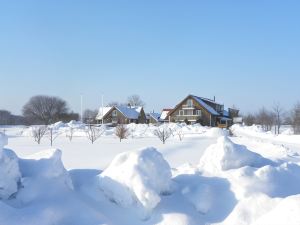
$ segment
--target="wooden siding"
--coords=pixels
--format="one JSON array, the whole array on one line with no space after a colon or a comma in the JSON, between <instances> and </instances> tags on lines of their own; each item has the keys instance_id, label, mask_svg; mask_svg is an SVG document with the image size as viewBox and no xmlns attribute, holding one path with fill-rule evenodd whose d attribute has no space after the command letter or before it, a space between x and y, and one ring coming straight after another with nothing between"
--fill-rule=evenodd
<instances>
[{"instance_id":1,"label":"wooden siding","mask_svg":"<svg viewBox=\"0 0 300 225\"><path fill-rule=\"evenodd\" d=\"M216 116L211 115L206 109L195 100L191 97L189 97L184 100L186 101L181 102L179 106L177 106L176 110L175 110L170 114L171 120L171 121L178 122L184 122L185 118L186 119L191 123L198 121L199 122L203 125L206 126L216 126ZM186 106L189 99L191 99L193 103L193 109L189 109L189 110L193 110L193 113L194 115L179 115L179 111L182 110L184 110L183 106L187 107ZM198 116L194 114L196 114L196 110L201 110L201 116Z\"/></svg>"}]
</instances>

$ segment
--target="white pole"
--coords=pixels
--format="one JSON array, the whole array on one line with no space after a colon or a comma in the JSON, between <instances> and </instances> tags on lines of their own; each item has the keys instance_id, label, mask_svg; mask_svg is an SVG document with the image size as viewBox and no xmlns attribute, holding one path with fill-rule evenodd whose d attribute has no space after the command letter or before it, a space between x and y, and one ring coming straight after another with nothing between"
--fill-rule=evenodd
<instances>
[{"instance_id":1,"label":"white pole","mask_svg":"<svg viewBox=\"0 0 300 225\"><path fill-rule=\"evenodd\" d=\"M103 109L104 106L103 98L104 99L103 93L101 97L102 101L102 126L104 123L104 119L103 116L104 118L103 112L104 114L104 107Z\"/></svg>"},{"instance_id":2,"label":"white pole","mask_svg":"<svg viewBox=\"0 0 300 225\"><path fill-rule=\"evenodd\" d=\"M80 97L81 101L81 122L83 122L83 96L81 93Z\"/></svg>"}]
</instances>

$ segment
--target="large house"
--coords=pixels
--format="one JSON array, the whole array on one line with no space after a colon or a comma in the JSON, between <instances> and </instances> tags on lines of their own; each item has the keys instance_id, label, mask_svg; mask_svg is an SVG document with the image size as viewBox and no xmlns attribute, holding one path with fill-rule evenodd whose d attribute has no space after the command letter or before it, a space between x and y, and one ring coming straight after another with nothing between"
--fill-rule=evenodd
<instances>
[{"instance_id":1,"label":"large house","mask_svg":"<svg viewBox=\"0 0 300 225\"><path fill-rule=\"evenodd\" d=\"M229 109L228 111L224 110L224 105L218 103L213 100L206 98L200 97L193 95L189 95L184 99L172 110L167 114L166 120L173 122L185 122L190 124L193 123L199 123L206 126L210 126L227 127L231 125L234 116L237 116L239 110L233 109Z\"/></svg>"},{"instance_id":2,"label":"large house","mask_svg":"<svg viewBox=\"0 0 300 225\"><path fill-rule=\"evenodd\" d=\"M98 123L111 124L119 124L140 123L146 123L147 121L145 113L143 107L122 106L114 106L110 107L100 107L98 114L96 118L96 119Z\"/></svg>"}]
</instances>

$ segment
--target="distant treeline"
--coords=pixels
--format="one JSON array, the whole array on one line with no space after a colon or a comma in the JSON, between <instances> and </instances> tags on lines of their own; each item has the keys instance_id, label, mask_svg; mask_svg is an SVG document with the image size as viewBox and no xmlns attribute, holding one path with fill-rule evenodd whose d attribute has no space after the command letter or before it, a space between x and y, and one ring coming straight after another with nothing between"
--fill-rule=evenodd
<instances>
[{"instance_id":1,"label":"distant treeline","mask_svg":"<svg viewBox=\"0 0 300 225\"><path fill-rule=\"evenodd\" d=\"M37 95L30 98L28 102L23 106L22 111L22 116L14 115L10 112L6 110L0 110L0 125L47 125L52 124L59 121L68 122L72 120L79 120L80 118L79 114L74 112L70 110L66 101L58 97L53 96L41 95ZM107 106L125 105L138 106L144 106L145 104L141 99L139 95L134 94L128 97L127 102L123 103L115 102L110 102ZM96 117L98 113L98 110L94 110L86 109L83 113L82 118L81 118L83 122L91 124L96 123Z\"/></svg>"},{"instance_id":2,"label":"distant treeline","mask_svg":"<svg viewBox=\"0 0 300 225\"><path fill-rule=\"evenodd\" d=\"M293 128L295 134L300 134L300 102L297 102L292 109L287 111L288 110L283 109L278 103L273 106L272 108L268 109L264 107L261 108L258 112L254 113L250 113L246 115L243 116L243 120L246 125L250 126L254 124L261 125L265 131L269 131L275 128L275 133L280 135L280 131L281 125L291 125Z\"/></svg>"},{"instance_id":3,"label":"distant treeline","mask_svg":"<svg viewBox=\"0 0 300 225\"><path fill-rule=\"evenodd\" d=\"M38 95L32 97L23 107L22 112L22 116L14 115L10 112L6 110L0 110L0 125L30 125L43 124L47 125L58 121L62 121L67 122L71 120L78 120L80 115L69 110L68 105L66 101L58 97L49 96L43 95Z\"/></svg>"}]
</instances>

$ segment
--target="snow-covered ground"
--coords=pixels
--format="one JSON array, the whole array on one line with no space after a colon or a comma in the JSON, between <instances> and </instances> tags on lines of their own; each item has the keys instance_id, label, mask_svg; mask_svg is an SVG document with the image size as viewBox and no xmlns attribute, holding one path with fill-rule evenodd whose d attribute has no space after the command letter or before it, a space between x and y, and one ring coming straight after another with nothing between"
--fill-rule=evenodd
<instances>
[{"instance_id":1,"label":"snow-covered ground","mask_svg":"<svg viewBox=\"0 0 300 225\"><path fill-rule=\"evenodd\" d=\"M39 146L32 137L32 129L20 126L0 127L1 132L4 128L8 138L0 134L0 225L21 224L40 225L48 224L71 225L83 224L92 225L203 225L213 224L234 225L300 225L300 136L292 135L287 131L278 136L264 132L256 126L250 127L232 126L233 136L229 136L227 131L215 128L202 127L198 125L171 124L162 126L173 133L164 145L153 133L157 126L131 124L127 126L130 133L129 137L121 142L114 134L114 128L106 128L102 136L93 144L87 139L83 124L72 122L68 124L58 123L52 126L55 138L52 148L48 136L44 137ZM75 131L71 142L67 136L71 126Z\"/></svg>"}]
</instances>

